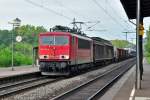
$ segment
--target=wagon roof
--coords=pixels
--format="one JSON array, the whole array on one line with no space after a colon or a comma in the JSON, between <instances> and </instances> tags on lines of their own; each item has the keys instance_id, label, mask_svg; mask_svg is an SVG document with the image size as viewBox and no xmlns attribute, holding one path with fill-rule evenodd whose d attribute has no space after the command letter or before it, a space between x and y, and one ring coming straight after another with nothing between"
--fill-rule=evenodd
<instances>
[{"instance_id":1,"label":"wagon roof","mask_svg":"<svg viewBox=\"0 0 150 100\"><path fill-rule=\"evenodd\" d=\"M99 37L91 37L93 40L103 43L110 45L111 45L113 44L109 41Z\"/></svg>"}]
</instances>

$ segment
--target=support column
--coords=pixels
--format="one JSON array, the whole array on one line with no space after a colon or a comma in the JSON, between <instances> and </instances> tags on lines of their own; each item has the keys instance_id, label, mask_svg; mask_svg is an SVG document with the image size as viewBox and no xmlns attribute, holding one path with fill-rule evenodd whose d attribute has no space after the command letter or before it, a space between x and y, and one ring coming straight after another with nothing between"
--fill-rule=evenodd
<instances>
[{"instance_id":1,"label":"support column","mask_svg":"<svg viewBox=\"0 0 150 100\"><path fill-rule=\"evenodd\" d=\"M136 89L141 89L141 79L140 66L141 65L140 58L140 51L139 47L140 49L140 44L139 39L140 39L139 35L139 31L140 27L139 29L140 23L140 19L141 15L140 12L141 10L140 9L141 5L140 7L141 3L141 0L137 0L137 4L136 17L136 84L135 85Z\"/></svg>"},{"instance_id":2,"label":"support column","mask_svg":"<svg viewBox=\"0 0 150 100\"><path fill-rule=\"evenodd\" d=\"M141 89L141 83L143 72L143 37L144 31L143 22L142 11L141 9L142 5L141 0L137 0L137 10L136 25L136 34L137 32L136 37L136 54L137 52L136 59L136 63L137 61L136 66L136 86L135 84L136 88L137 89Z\"/></svg>"},{"instance_id":3,"label":"support column","mask_svg":"<svg viewBox=\"0 0 150 100\"><path fill-rule=\"evenodd\" d=\"M143 36L144 32L143 21L143 17L140 17L140 21L139 32L139 45L140 59L140 74L141 74L140 78L142 81L143 69Z\"/></svg>"}]
</instances>

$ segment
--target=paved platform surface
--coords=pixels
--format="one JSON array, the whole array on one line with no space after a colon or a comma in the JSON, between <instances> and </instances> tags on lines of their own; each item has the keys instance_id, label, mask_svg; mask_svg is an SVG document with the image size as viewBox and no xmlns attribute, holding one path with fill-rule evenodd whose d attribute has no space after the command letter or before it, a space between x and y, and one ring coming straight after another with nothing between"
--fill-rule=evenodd
<instances>
[{"instance_id":1,"label":"paved platform surface","mask_svg":"<svg viewBox=\"0 0 150 100\"><path fill-rule=\"evenodd\" d=\"M115 96L113 99L114 100L150 100L150 64L147 63L146 59L144 59L143 62L144 71L143 76L143 80L141 82L141 89L139 90L135 89L135 70L133 70L132 74L130 76L126 82L125 82L123 86Z\"/></svg>"},{"instance_id":2,"label":"paved platform surface","mask_svg":"<svg viewBox=\"0 0 150 100\"><path fill-rule=\"evenodd\" d=\"M106 94L99 99L102 100L150 100L150 64L147 63L146 59L144 59L143 62L144 71L143 76L143 80L141 82L141 90L136 90L135 87L135 78L136 66L132 66L134 67L131 69L117 82L116 83L110 90L109 88L109 91L105 93Z\"/></svg>"},{"instance_id":3,"label":"paved platform surface","mask_svg":"<svg viewBox=\"0 0 150 100\"><path fill-rule=\"evenodd\" d=\"M31 64L31 66L30 65L26 66L22 66L14 67L14 68L13 72L11 67L5 68L0 68L0 78L11 76L15 75L24 74L28 73L37 72L39 71L38 67L34 66L34 68Z\"/></svg>"},{"instance_id":4,"label":"paved platform surface","mask_svg":"<svg viewBox=\"0 0 150 100\"><path fill-rule=\"evenodd\" d=\"M141 90L136 90L135 93L135 100L150 100L150 64L147 63L145 59L144 60L143 65L144 63L143 67L144 65L144 69L143 80L141 82Z\"/></svg>"}]
</instances>

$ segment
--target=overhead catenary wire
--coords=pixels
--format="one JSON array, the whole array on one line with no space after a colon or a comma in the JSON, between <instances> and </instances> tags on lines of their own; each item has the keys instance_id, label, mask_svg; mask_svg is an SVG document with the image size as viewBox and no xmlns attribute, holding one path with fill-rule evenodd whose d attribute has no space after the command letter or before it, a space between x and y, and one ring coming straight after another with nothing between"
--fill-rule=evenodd
<instances>
[{"instance_id":1,"label":"overhead catenary wire","mask_svg":"<svg viewBox=\"0 0 150 100\"><path fill-rule=\"evenodd\" d=\"M100 23L100 21L96 21L98 22L94 22L96 23L86 28L88 29L85 30L88 30ZM88 23L88 22L87 21L87 23Z\"/></svg>"},{"instance_id":2,"label":"overhead catenary wire","mask_svg":"<svg viewBox=\"0 0 150 100\"><path fill-rule=\"evenodd\" d=\"M79 15L77 16L84 18L82 19L86 20L84 19L91 20L90 18L83 16L85 15L80 14L76 11L71 8L67 7L66 5L64 6L62 2L60 1L62 0L55 0L56 3L66 9L70 11L69 12L73 13L71 14ZM101 22L97 20L98 21L89 21L85 22L83 21L84 24L87 28L83 31L87 31L86 30L95 26L99 23ZM90 24L88 23L95 23L89 26L86 24ZM77 18L77 17L76 16L76 18ZM93 29L93 31L94 31L94 30Z\"/></svg>"},{"instance_id":3,"label":"overhead catenary wire","mask_svg":"<svg viewBox=\"0 0 150 100\"><path fill-rule=\"evenodd\" d=\"M104 10L102 11L106 13L105 14L109 16L116 24L118 24L125 29L127 29L119 22L117 21L119 20L117 20L110 14L99 4L96 0L92 0L95 4L96 5L101 9Z\"/></svg>"},{"instance_id":4,"label":"overhead catenary wire","mask_svg":"<svg viewBox=\"0 0 150 100\"><path fill-rule=\"evenodd\" d=\"M54 14L65 18L72 21L73 18L66 16L58 12L57 12L54 10L44 6L44 2L41 3L43 4L39 4L34 2L30 0L24 0L27 2L37 7L39 7L48 11ZM58 4L63 7L70 10L70 12L72 12L74 14L79 15L79 13L78 13L75 11L71 9L66 7L60 2ZM83 16L82 15L83 18L84 19L88 19L86 18ZM58 1L57 0L57 2L58 2ZM81 15L80 15L80 16L81 16Z\"/></svg>"},{"instance_id":5,"label":"overhead catenary wire","mask_svg":"<svg viewBox=\"0 0 150 100\"><path fill-rule=\"evenodd\" d=\"M129 25L132 26L131 24L127 23L127 21L117 14L119 13L115 12L117 11L115 10L114 9L111 5L110 3L109 6L113 12L117 15L118 15L118 16L124 23L129 24L125 26L129 27L127 28L130 29L132 27L127 26ZM129 31L130 30L128 30L128 31ZM131 33L131 32L130 31L130 33Z\"/></svg>"},{"instance_id":6,"label":"overhead catenary wire","mask_svg":"<svg viewBox=\"0 0 150 100\"><path fill-rule=\"evenodd\" d=\"M109 13L108 12L107 10L102 7L99 3L100 2L95 1L97 0L92 0L94 3L96 5L108 16L118 25L118 23L121 27L122 28L125 30L127 30L125 26L123 25L116 19ZM120 35L119 37L121 37Z\"/></svg>"},{"instance_id":7,"label":"overhead catenary wire","mask_svg":"<svg viewBox=\"0 0 150 100\"><path fill-rule=\"evenodd\" d=\"M71 8L66 6L67 5L64 6L62 2L60 1L62 0L57 1L59 0L55 0L54 1L58 3L56 4L58 4L64 8L68 10L70 10L68 11L72 13L72 14L80 16L84 19L90 19L88 18L87 18L81 14L80 14L76 11Z\"/></svg>"},{"instance_id":8,"label":"overhead catenary wire","mask_svg":"<svg viewBox=\"0 0 150 100\"><path fill-rule=\"evenodd\" d=\"M33 2L32 0L24 0L27 2L35 6L43 9L49 11L49 12L59 16L64 17L64 18L70 20L71 22L73 18L72 18L67 15L67 16L63 14L56 11L55 10L45 6L43 1L40 5L40 3ZM78 14L80 17L81 15L79 15L79 13L75 11L72 9L68 9L68 7L64 6L60 1L59 3L61 4L58 4L65 8L69 10L71 11L69 12L72 12L77 15ZM116 24L117 22L120 26L125 27L121 25L114 17L109 14L109 18L110 16L112 20L113 19L115 22ZM93 1L95 1L98 2L95 0ZM103 7L102 8L105 10ZM83 17L85 16L81 16ZM98 4L99 3L97 3L97 4ZM108 13L108 12L107 11L107 13ZM86 19L87 19L88 18L86 18ZM93 25L92 24L92 26L93 26ZM85 18L84 18L84 19L85 19Z\"/></svg>"},{"instance_id":9,"label":"overhead catenary wire","mask_svg":"<svg viewBox=\"0 0 150 100\"><path fill-rule=\"evenodd\" d=\"M69 20L72 20L74 18L69 17L55 11L54 10L44 6L41 4L36 3L30 0L24 0L27 2L35 6L46 10L54 14L65 18Z\"/></svg>"},{"instance_id":10,"label":"overhead catenary wire","mask_svg":"<svg viewBox=\"0 0 150 100\"><path fill-rule=\"evenodd\" d=\"M128 26L129 25L132 26L132 25L127 22L127 20L126 20L120 16L119 16L117 12L116 11L109 2L109 6L114 13L116 13L116 15L118 15L118 16L124 23L129 24L127 25L125 25L129 28L132 28Z\"/></svg>"}]
</instances>

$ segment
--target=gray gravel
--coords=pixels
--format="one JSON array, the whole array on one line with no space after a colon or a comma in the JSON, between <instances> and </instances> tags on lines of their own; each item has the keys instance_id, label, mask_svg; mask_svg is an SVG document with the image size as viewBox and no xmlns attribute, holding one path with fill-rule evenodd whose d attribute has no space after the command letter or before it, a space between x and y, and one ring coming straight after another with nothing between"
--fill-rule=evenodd
<instances>
[{"instance_id":1,"label":"gray gravel","mask_svg":"<svg viewBox=\"0 0 150 100\"><path fill-rule=\"evenodd\" d=\"M106 67L104 67L100 69L96 70L80 75L70 78L66 79L50 84L45 85L31 90L23 92L24 93L20 93L14 96L6 97L8 98L4 98L1 100L47 100L52 98L68 90L69 90L74 87L85 82L86 81L93 78L94 77L95 77L100 74L104 73L105 71L110 69L116 65L116 64L112 64ZM118 64L120 63L116 63Z\"/></svg>"}]
</instances>

